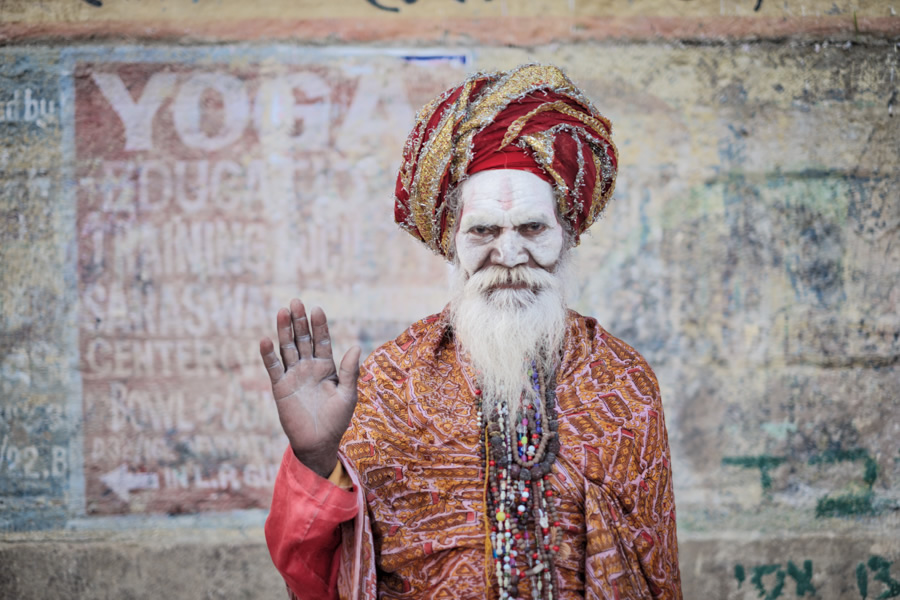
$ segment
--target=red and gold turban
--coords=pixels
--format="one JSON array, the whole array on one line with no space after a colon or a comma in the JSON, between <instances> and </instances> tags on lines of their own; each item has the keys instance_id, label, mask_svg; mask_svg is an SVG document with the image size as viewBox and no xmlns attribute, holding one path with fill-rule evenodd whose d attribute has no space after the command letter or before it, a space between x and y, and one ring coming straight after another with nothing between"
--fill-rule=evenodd
<instances>
[{"instance_id":1,"label":"red and gold turban","mask_svg":"<svg viewBox=\"0 0 900 600\"><path fill-rule=\"evenodd\" d=\"M617 168L617 150L611 139L611 125L557 67L527 64L509 72L478 74L434 99L418 113L415 125L407 140L395 190L395 219L398 224L437 253L449 259L455 228L455 208L447 204L448 194L470 175L488 169L522 169L534 173L555 187L559 213L578 238L599 216L613 192Z\"/></svg>"}]
</instances>

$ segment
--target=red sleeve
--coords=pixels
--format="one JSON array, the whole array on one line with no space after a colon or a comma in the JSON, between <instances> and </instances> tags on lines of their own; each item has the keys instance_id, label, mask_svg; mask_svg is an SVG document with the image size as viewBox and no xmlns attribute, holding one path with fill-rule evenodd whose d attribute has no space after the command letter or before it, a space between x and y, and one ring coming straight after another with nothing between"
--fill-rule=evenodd
<instances>
[{"instance_id":1,"label":"red sleeve","mask_svg":"<svg viewBox=\"0 0 900 600\"><path fill-rule=\"evenodd\" d=\"M332 600L338 598L337 583L341 552L341 539L340 524L357 517L357 498L355 492L345 490L322 478L300 463L288 446L276 479L271 509L265 525L266 540L272 560L290 589L300 598L315 600Z\"/></svg>"}]
</instances>

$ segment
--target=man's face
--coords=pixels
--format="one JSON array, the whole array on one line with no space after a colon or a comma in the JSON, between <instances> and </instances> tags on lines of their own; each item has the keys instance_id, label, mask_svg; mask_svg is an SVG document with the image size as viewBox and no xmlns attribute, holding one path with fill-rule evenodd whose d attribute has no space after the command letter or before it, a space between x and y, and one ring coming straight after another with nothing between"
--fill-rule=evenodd
<instances>
[{"instance_id":1,"label":"man's face","mask_svg":"<svg viewBox=\"0 0 900 600\"><path fill-rule=\"evenodd\" d=\"M454 294L451 304L451 319L456 337L478 371L481 387L489 398L508 397L510 413L517 414L522 396L508 391L521 389L527 380L525 368L538 360L548 372L552 369L565 335L567 317L565 295L568 274L563 229L557 220L552 187L533 173L519 170L491 170L477 173L463 183L461 193L461 213L455 239L459 267L453 282Z\"/></svg>"},{"instance_id":2,"label":"man's face","mask_svg":"<svg viewBox=\"0 0 900 600\"><path fill-rule=\"evenodd\" d=\"M485 171L475 174L462 184L461 197L462 204L458 230L455 236L456 251L460 266L468 277L486 268L495 266L509 269L520 265L552 271L562 254L564 242L563 230L556 216L552 186L528 171L504 169ZM514 287L522 284L507 284Z\"/></svg>"}]
</instances>

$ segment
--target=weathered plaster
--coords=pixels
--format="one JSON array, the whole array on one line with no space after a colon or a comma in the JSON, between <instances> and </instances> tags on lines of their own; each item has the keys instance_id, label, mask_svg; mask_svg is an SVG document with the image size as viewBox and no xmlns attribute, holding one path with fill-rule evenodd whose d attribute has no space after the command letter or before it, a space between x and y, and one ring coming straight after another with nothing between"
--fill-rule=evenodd
<instances>
[{"instance_id":1,"label":"weathered plaster","mask_svg":"<svg viewBox=\"0 0 900 600\"><path fill-rule=\"evenodd\" d=\"M52 590L76 590L80 597L140 596L183 562L193 569L168 597L216 596L235 571L256 576L267 564L259 528L266 493L250 494L220 467L234 460L208 452L202 479L217 486L173 494L163 470L182 463L139 458L148 441L179 453L202 436L237 441L241 414L256 436L278 437L251 342L269 331L272 309L298 293L330 311L339 347L359 341L368 349L397 333L410 321L440 308L446 298L444 266L391 224L392 179L413 107L475 68L505 68L533 60L560 63L612 121L621 159L618 187L608 212L578 249L579 286L573 305L640 349L660 378L672 448L686 597L896 598L900 461L897 444L900 271L898 182L897 49L887 40L864 44L820 41L710 45L595 43L417 52L467 58L424 69L402 59L410 50L223 45L199 48L147 46L4 49L0 55L0 104L29 87L60 107L42 126L20 120L2 124L0 315L0 443L0 528L0 553L16 565L0 589L17 597L45 597L31 582L53 564L67 565ZM129 289L204 287L227 299L237 283L257 286L266 297L240 314L203 304L247 351L232 364L217 364L214 372L245 390L229 419L179 407L176 394L192 388L178 375L96 371L85 356L91 339L152 341L161 326L184 329L171 337L190 343L208 334L189 331L198 317L162 313L151 330L146 307L99 303L87 288L95 283ZM259 133L253 119L227 147L212 149L184 144L186 114L180 90L196 75L235 76L253 100L265 79L313 72L329 83L323 94L301 94L307 116L329 104L333 117L320 144L287 150L277 131ZM270 228L260 259L238 246L224 271L215 260L152 263L95 261L95 231L111 233L218 220L234 225L254 221ZM286 154L300 173L292 184L273 176L272 193L248 196L252 211L223 205L214 211L189 213L174 200L158 211L141 196L140 178L189 160L192 178L199 161L276 164ZM175 85L159 104L149 148L128 150L122 121L95 83L97 73L118 76L136 102L154 73L173 74ZM207 139L222 129L222 103L213 95L197 105ZM352 120L353 93L363 84L383 96L367 119ZM155 404L109 395L115 384L163 391ZM26 467L8 451L34 446L38 458ZM129 449L129 458L107 452L110 438ZM126 177L104 181L107 164L124 170ZM216 549L238 547L239 566ZM204 527L212 532L209 546L194 541ZM269 570L265 585L280 590L277 574ZM208 511L250 506L259 509L215 514ZM103 204L110 189L122 210ZM229 538L235 530L248 537L245 545ZM246 585L237 597L257 597ZM107 446L92 455L96 438Z\"/></svg>"}]
</instances>

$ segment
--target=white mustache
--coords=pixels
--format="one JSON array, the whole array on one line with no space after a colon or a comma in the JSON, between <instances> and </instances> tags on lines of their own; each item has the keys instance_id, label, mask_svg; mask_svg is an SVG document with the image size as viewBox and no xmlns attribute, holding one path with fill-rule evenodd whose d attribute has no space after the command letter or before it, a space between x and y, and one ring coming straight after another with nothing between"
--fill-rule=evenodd
<instances>
[{"instance_id":1,"label":"white mustache","mask_svg":"<svg viewBox=\"0 0 900 600\"><path fill-rule=\"evenodd\" d=\"M525 286L529 291L536 292L553 285L555 275L543 269L530 267L522 265L511 268L503 267L494 265L480 270L472 274L466 284L469 289L483 293L487 293L501 286Z\"/></svg>"},{"instance_id":2,"label":"white mustache","mask_svg":"<svg viewBox=\"0 0 900 600\"><path fill-rule=\"evenodd\" d=\"M518 414L523 396L518 391L531 388L525 369L535 360L549 373L556 368L556 361L566 333L566 314L565 292L569 278L569 263L564 255L551 272L539 267L521 265L511 268L494 265L482 269L471 275L457 269L450 316L456 338L478 372L486 409L491 411L502 398L506 400L511 414Z\"/></svg>"}]
</instances>

